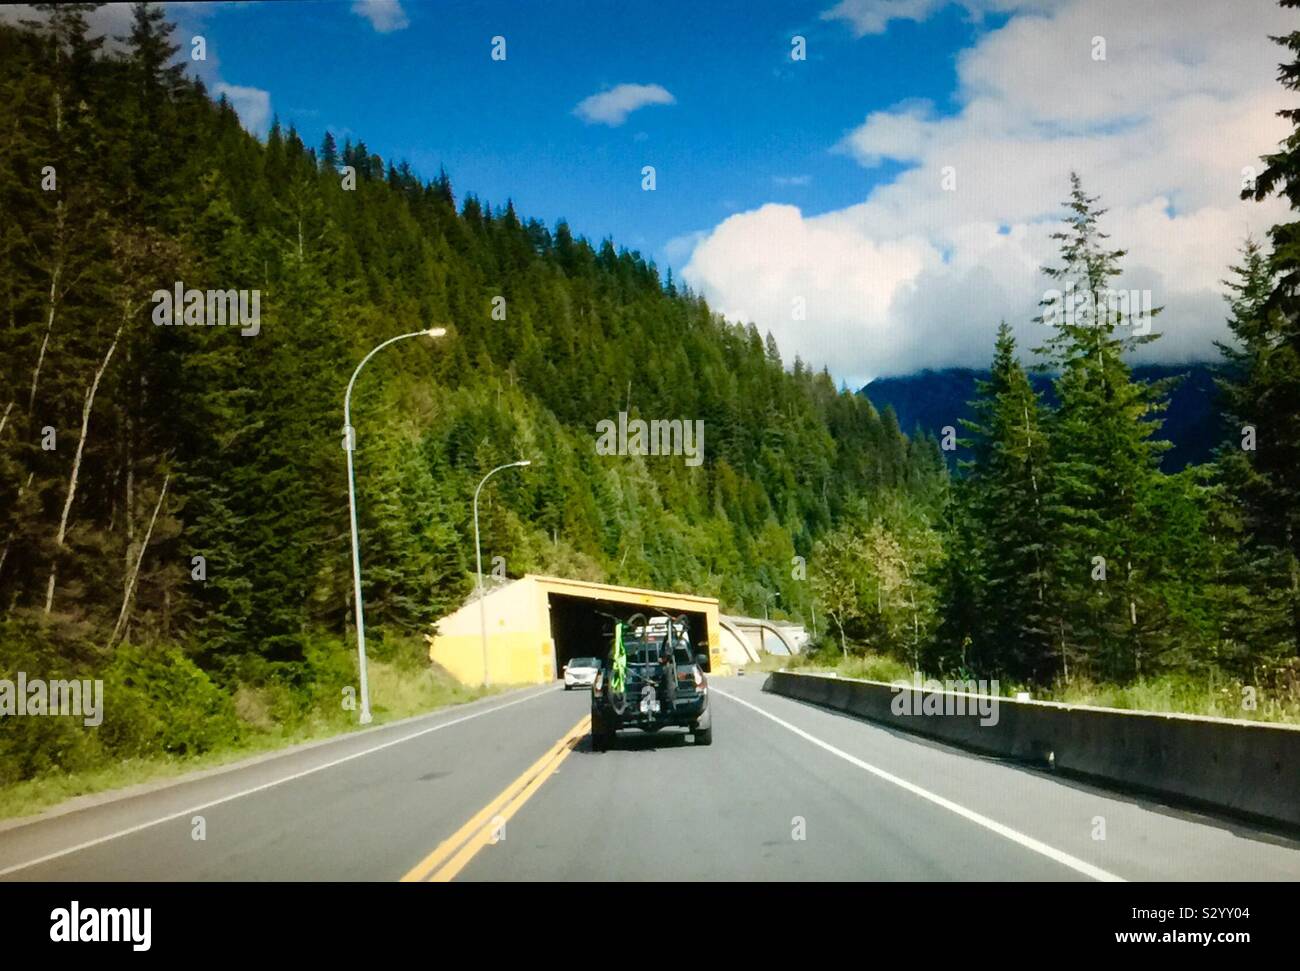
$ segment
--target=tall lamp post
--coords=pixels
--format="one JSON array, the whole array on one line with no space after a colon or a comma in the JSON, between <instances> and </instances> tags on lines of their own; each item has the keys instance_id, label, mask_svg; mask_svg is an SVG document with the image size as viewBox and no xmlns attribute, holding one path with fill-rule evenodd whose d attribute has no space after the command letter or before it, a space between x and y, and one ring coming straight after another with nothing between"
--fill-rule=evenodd
<instances>
[{"instance_id":1,"label":"tall lamp post","mask_svg":"<svg viewBox=\"0 0 1300 971\"><path fill-rule=\"evenodd\" d=\"M345 400L344 448L347 454L347 463L350 515L355 614L359 663L360 691L360 724L369 724L372 720L369 701L362 590L354 466L355 435L350 416L350 397L357 378L363 367L378 351L400 340L422 336L439 338L445 335L445 328L434 327L428 329L395 336L379 344L364 357L353 373L346 389Z\"/></svg>"},{"instance_id":2,"label":"tall lamp post","mask_svg":"<svg viewBox=\"0 0 1300 971\"><path fill-rule=\"evenodd\" d=\"M521 460L499 466L488 472L479 483L474 495L473 508L476 554L476 564L483 664L484 670L484 688L490 685L486 620L478 511L478 498L483 487L491 476L505 469L517 467L526 467L531 464L531 460Z\"/></svg>"}]
</instances>

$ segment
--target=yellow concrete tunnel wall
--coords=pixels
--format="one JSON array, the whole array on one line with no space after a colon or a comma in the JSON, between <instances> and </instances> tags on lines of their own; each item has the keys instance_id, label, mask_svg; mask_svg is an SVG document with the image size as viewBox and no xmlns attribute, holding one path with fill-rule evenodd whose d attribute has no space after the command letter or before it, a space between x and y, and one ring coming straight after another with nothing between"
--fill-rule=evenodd
<instances>
[{"instance_id":1,"label":"yellow concrete tunnel wall","mask_svg":"<svg viewBox=\"0 0 1300 971\"><path fill-rule=\"evenodd\" d=\"M549 638L539 644L536 638L529 633L512 632L489 635L489 668L493 684L520 684L543 683L554 678L554 654ZM431 659L445 668L461 683L475 685L483 683L483 660L480 634L435 638L430 651Z\"/></svg>"},{"instance_id":2,"label":"yellow concrete tunnel wall","mask_svg":"<svg viewBox=\"0 0 1300 971\"><path fill-rule=\"evenodd\" d=\"M715 599L563 579L529 575L487 595L484 603L487 619L489 672L493 684L526 684L547 683L556 677L555 647L551 634L548 594L554 593L665 610L688 611L705 614L711 669L714 673L731 673L722 649L717 604ZM478 601L471 601L435 624L436 634L428 636L430 657L465 685L483 683L483 657Z\"/></svg>"}]
</instances>

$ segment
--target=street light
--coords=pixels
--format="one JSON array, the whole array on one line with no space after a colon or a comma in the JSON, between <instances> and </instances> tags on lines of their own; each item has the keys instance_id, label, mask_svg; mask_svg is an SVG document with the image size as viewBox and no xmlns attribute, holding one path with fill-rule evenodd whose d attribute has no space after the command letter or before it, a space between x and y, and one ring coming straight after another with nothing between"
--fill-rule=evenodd
<instances>
[{"instance_id":1,"label":"street light","mask_svg":"<svg viewBox=\"0 0 1300 971\"><path fill-rule=\"evenodd\" d=\"M427 329L395 336L379 344L364 357L351 376L345 395L345 418L343 447L347 454L347 461L354 588L354 598L359 664L361 704L359 724L369 724L372 720L369 702L361 576L353 453L355 449L355 434L350 417L350 397L359 373L368 361L380 350L400 340L421 336L440 338L446 334L445 328L433 327Z\"/></svg>"},{"instance_id":2,"label":"street light","mask_svg":"<svg viewBox=\"0 0 1300 971\"><path fill-rule=\"evenodd\" d=\"M769 594L765 592L764 609L764 618L766 623L769 619L768 606L773 600L778 600L780 596L779 592L775 592ZM767 654L766 643L766 635L767 629L765 625L761 631L761 637L762 651Z\"/></svg>"},{"instance_id":3,"label":"street light","mask_svg":"<svg viewBox=\"0 0 1300 971\"><path fill-rule=\"evenodd\" d=\"M521 460L499 466L488 472L479 483L474 495L473 508L476 554L476 564L483 664L484 670L484 687L490 686L486 621L478 512L478 500L480 491L491 476L502 470L515 467L526 467L531 464L531 460Z\"/></svg>"}]
</instances>

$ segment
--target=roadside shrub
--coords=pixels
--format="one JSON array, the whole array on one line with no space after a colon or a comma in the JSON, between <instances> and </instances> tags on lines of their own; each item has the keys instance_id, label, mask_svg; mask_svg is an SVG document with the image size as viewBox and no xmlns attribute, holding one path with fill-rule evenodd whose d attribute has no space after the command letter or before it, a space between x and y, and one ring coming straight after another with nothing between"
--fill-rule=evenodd
<instances>
[{"instance_id":1,"label":"roadside shrub","mask_svg":"<svg viewBox=\"0 0 1300 971\"><path fill-rule=\"evenodd\" d=\"M347 643L334 637L318 636L309 639L305 647L305 662L308 674L308 700L312 715L332 721L354 714L343 709L344 688L349 687L359 691L359 679L354 645L350 650ZM374 655L368 653L368 660L375 661Z\"/></svg>"},{"instance_id":2,"label":"roadside shrub","mask_svg":"<svg viewBox=\"0 0 1300 971\"><path fill-rule=\"evenodd\" d=\"M122 644L105 674L104 723L99 729L102 743L120 758L157 754L194 755L238 742L242 733L232 699L213 683L209 677L176 648L143 648Z\"/></svg>"},{"instance_id":3,"label":"roadside shrub","mask_svg":"<svg viewBox=\"0 0 1300 971\"><path fill-rule=\"evenodd\" d=\"M80 717L18 717L0 717L0 788L53 772L72 772L95 767L103 757L97 728L86 727Z\"/></svg>"},{"instance_id":4,"label":"roadside shrub","mask_svg":"<svg viewBox=\"0 0 1300 971\"><path fill-rule=\"evenodd\" d=\"M891 682L898 680L910 681L913 676L913 669L910 665L888 656L868 654L861 656L853 656L839 665L838 670L841 676L869 680Z\"/></svg>"},{"instance_id":5,"label":"roadside shrub","mask_svg":"<svg viewBox=\"0 0 1300 971\"><path fill-rule=\"evenodd\" d=\"M69 772L92 767L103 757L98 729L85 726L82 717L62 716L15 716L0 717L0 787L52 772ZM16 682L21 670L29 677L46 680L96 677L86 669L85 659L94 654L79 627L69 623L42 623L38 618L11 618L0 624L0 679ZM67 655L83 659L80 663L68 662Z\"/></svg>"}]
</instances>

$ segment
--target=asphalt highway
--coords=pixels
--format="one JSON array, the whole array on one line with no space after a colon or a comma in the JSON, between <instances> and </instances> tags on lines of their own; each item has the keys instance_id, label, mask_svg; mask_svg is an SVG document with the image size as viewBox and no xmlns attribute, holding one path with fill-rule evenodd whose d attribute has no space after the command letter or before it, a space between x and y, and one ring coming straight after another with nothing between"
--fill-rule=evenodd
<instances>
[{"instance_id":1,"label":"asphalt highway","mask_svg":"<svg viewBox=\"0 0 1300 971\"><path fill-rule=\"evenodd\" d=\"M73 881L374 880L923 880L1300 880L1300 843L1253 828L963 752L761 691L761 675L710 679L715 743L701 748L677 732L621 734L613 751L594 753L587 733L588 693L551 686L526 689L270 757L0 828L0 879Z\"/></svg>"}]
</instances>

